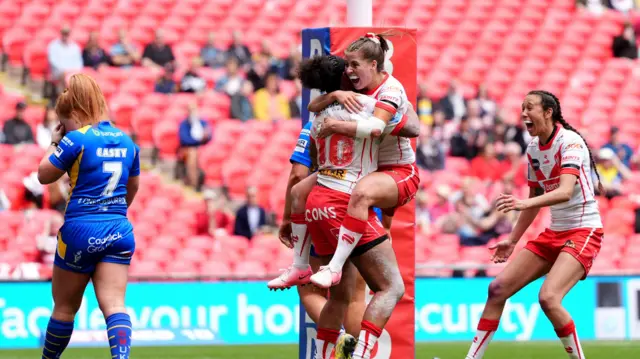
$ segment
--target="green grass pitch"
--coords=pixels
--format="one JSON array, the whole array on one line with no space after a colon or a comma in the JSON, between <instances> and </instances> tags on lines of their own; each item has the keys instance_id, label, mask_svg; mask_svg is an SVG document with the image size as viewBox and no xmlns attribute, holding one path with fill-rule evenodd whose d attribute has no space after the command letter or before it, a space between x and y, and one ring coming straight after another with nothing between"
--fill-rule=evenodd
<instances>
[{"instance_id":1,"label":"green grass pitch","mask_svg":"<svg viewBox=\"0 0 640 359\"><path fill-rule=\"evenodd\" d=\"M190 347L133 347L131 359L284 359L296 359L298 350L296 345L257 345L253 346L212 346ZM566 359L567 355L559 342L494 342L489 347L483 358L487 359ZM640 358L640 342L636 341L605 342L591 341L583 343L583 348L588 359ZM454 342L456 343L421 343L417 345L416 359L464 359L468 348L468 343ZM109 358L108 351L104 349L70 349L65 352L61 359L100 359ZM0 359L25 359L40 358L40 350L14 350L6 351L0 350Z\"/></svg>"}]
</instances>

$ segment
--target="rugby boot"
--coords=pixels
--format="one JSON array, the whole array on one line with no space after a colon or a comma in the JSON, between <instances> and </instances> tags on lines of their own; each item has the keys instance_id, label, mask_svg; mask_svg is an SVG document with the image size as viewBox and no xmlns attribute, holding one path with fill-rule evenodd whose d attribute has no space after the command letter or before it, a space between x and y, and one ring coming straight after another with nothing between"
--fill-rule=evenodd
<instances>
[{"instance_id":1,"label":"rugby boot","mask_svg":"<svg viewBox=\"0 0 640 359\"><path fill-rule=\"evenodd\" d=\"M310 279L311 283L315 285L320 288L327 289L340 283L341 278L342 274L342 271L334 272L330 270L329 266L321 266L318 272L312 275Z\"/></svg>"},{"instance_id":2,"label":"rugby boot","mask_svg":"<svg viewBox=\"0 0 640 359\"><path fill-rule=\"evenodd\" d=\"M308 265L306 268L302 269L298 268L292 265L285 269L282 274L278 277L268 282L268 287L273 290L277 290L278 289L282 290L291 288L293 286L301 285L305 285L310 282L310 278L313 273L311 266Z\"/></svg>"}]
</instances>

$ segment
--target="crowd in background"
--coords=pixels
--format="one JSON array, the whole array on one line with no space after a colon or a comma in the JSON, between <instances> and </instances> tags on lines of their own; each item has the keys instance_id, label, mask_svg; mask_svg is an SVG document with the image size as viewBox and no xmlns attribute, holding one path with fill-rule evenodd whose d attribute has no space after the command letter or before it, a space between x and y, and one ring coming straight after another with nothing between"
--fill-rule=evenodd
<instances>
[{"instance_id":1,"label":"crowd in background","mask_svg":"<svg viewBox=\"0 0 640 359\"><path fill-rule=\"evenodd\" d=\"M462 245L484 245L494 238L510 232L516 215L497 212L491 202L494 198L486 194L499 192L510 193L526 185L527 162L523 155L531 139L519 118L506 117L484 86L479 86L476 98L464 98L457 82L452 80L446 95L439 99L429 98L427 86L419 85L416 109L422 123L421 133L417 143L417 165L425 171L435 172L444 170L450 160L469 168L459 189L445 184L436 185L434 198L421 191L416 198L416 219L420 231L427 231L435 226L442 232L458 234ZM292 47L287 58L277 59L265 41L259 51L252 53L244 43L239 32L234 32L232 45L224 49L216 46L214 35L210 34L198 57L191 59L185 71L178 76L176 59L171 46L165 43L162 30L157 30L153 41L141 49L129 42L125 31L120 31L118 42L108 49L101 48L96 33L92 33L83 49L69 37L72 29L64 27L59 37L47 46L50 69L49 81L54 85L51 102L63 88L66 74L86 67L115 66L121 67L142 66L162 69L155 85L155 92L166 94L179 92L196 93L215 91L228 95L231 101L229 117L240 120L277 121L298 118L301 112L301 86L295 75L302 56L299 47ZM208 143L215 135L215 129L199 116L197 106L191 105L187 116L179 127L181 170L178 175L186 185L202 191L207 209L198 217L198 234L216 236L222 233L248 237L273 228L274 216L258 205L256 188L249 188L243 205L232 204L224 190L202 188L202 174L198 167L198 147ZM640 164L640 152L619 140L619 130L613 127L606 146L594 150L606 197L610 198L624 194L624 182ZM55 112L50 107L35 131L24 120L25 103L17 103L15 117L6 122L0 137L0 142L14 145L35 143L45 148L49 145L53 128L57 122ZM48 206L63 212L68 178L45 189L29 176L24 182L28 205L40 209L46 192ZM628 24L613 42L612 51L615 57L638 58L639 24ZM50 261L55 250L55 234L60 224L59 218L54 218L37 242L44 261ZM218 69L224 72L213 88L207 88L207 82L197 73L201 66ZM280 91L282 80L294 82L296 88L286 95ZM603 2L586 0L582 5L595 12ZM0 209L9 207L5 196L0 190ZM624 1L612 1L608 5L626 6Z\"/></svg>"}]
</instances>

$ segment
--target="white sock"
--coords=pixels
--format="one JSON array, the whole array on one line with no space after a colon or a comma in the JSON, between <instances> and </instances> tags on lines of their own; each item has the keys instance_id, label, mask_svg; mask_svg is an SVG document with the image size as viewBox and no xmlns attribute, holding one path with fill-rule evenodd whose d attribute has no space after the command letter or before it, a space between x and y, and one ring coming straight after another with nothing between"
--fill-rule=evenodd
<instances>
[{"instance_id":1,"label":"white sock","mask_svg":"<svg viewBox=\"0 0 640 359\"><path fill-rule=\"evenodd\" d=\"M465 359L479 359L483 358L484 353L489 344L492 339L494 334L498 327L500 321L496 320L480 319L477 329L477 331L469 351Z\"/></svg>"},{"instance_id":2,"label":"white sock","mask_svg":"<svg viewBox=\"0 0 640 359\"><path fill-rule=\"evenodd\" d=\"M361 325L361 329L356 347L353 355L353 359L371 359L371 353L378 339L382 333L382 329L367 321L363 320Z\"/></svg>"},{"instance_id":3,"label":"white sock","mask_svg":"<svg viewBox=\"0 0 640 359\"><path fill-rule=\"evenodd\" d=\"M330 359L338 338L340 332L336 330L322 328L318 328L316 339L316 350L315 359Z\"/></svg>"},{"instance_id":4,"label":"white sock","mask_svg":"<svg viewBox=\"0 0 640 359\"><path fill-rule=\"evenodd\" d=\"M305 269L309 265L310 247L311 243L310 236L307 235L307 226L304 214L291 214L292 238L294 245L294 256L293 265L298 268Z\"/></svg>"},{"instance_id":5,"label":"white sock","mask_svg":"<svg viewBox=\"0 0 640 359\"><path fill-rule=\"evenodd\" d=\"M347 214L340 228L337 246L336 250L329 264L329 267L333 273L341 271L344 265L366 230L368 222L353 217Z\"/></svg>"},{"instance_id":6,"label":"white sock","mask_svg":"<svg viewBox=\"0 0 640 359\"><path fill-rule=\"evenodd\" d=\"M555 330L564 347L570 359L585 359L584 353L581 347L580 343L575 326L574 322L572 321L566 325L562 328Z\"/></svg>"}]
</instances>

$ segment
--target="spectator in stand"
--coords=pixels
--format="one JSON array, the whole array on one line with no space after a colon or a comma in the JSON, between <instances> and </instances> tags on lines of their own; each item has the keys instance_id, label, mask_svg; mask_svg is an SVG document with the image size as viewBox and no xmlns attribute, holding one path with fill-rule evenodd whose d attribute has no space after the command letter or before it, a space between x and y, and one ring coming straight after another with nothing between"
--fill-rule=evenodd
<instances>
[{"instance_id":1,"label":"spectator in stand","mask_svg":"<svg viewBox=\"0 0 640 359\"><path fill-rule=\"evenodd\" d=\"M239 65L238 61L235 57L231 57L227 59L226 68L226 74L222 77L216 82L216 90L225 93L231 97L241 92L245 79L240 75L239 70Z\"/></svg>"},{"instance_id":2,"label":"spectator in stand","mask_svg":"<svg viewBox=\"0 0 640 359\"><path fill-rule=\"evenodd\" d=\"M421 131L416 150L416 162L419 167L431 171L441 170L445 168L445 155L444 144L440 141L432 136L432 127L427 125L421 126Z\"/></svg>"},{"instance_id":3,"label":"spectator in stand","mask_svg":"<svg viewBox=\"0 0 640 359\"><path fill-rule=\"evenodd\" d=\"M468 122L471 129L478 132L483 130L486 128L491 128L493 124L493 119L489 117L482 117L482 110L479 101L474 99L467 102L467 108L466 117Z\"/></svg>"},{"instance_id":4,"label":"spectator in stand","mask_svg":"<svg viewBox=\"0 0 640 359\"><path fill-rule=\"evenodd\" d=\"M279 73L280 77L286 80L295 80L298 76L298 71L302 58L301 52L299 46L294 45L290 49L289 55L281 64L279 68Z\"/></svg>"},{"instance_id":5,"label":"spectator in stand","mask_svg":"<svg viewBox=\"0 0 640 359\"><path fill-rule=\"evenodd\" d=\"M503 174L501 170L503 166L500 161L496 158L496 151L493 143L488 143L484 146L480 155L474 158L471 162L470 171L470 175L484 181L496 181L500 179Z\"/></svg>"},{"instance_id":6,"label":"spectator in stand","mask_svg":"<svg viewBox=\"0 0 640 359\"><path fill-rule=\"evenodd\" d=\"M610 135L609 142L602 147L604 148L608 148L612 150L618 157L625 166L628 167L631 165L631 160L633 156L633 151L631 147L626 143L622 143L619 139L619 128L613 125L610 130Z\"/></svg>"},{"instance_id":7,"label":"spectator in stand","mask_svg":"<svg viewBox=\"0 0 640 359\"><path fill-rule=\"evenodd\" d=\"M296 92L292 99L289 102L290 114L291 118L301 118L302 102L302 85L299 79L294 80Z\"/></svg>"},{"instance_id":8,"label":"spectator in stand","mask_svg":"<svg viewBox=\"0 0 640 359\"><path fill-rule=\"evenodd\" d=\"M520 144L514 142L510 142L505 145L504 150L506 158L503 169L499 172L503 175L503 180L509 181L514 183L516 187L521 187L527 185L527 180L526 176L528 164L526 158L522 156Z\"/></svg>"},{"instance_id":9,"label":"spectator in stand","mask_svg":"<svg viewBox=\"0 0 640 359\"><path fill-rule=\"evenodd\" d=\"M576 6L579 8L583 8L594 14L599 15L603 13L605 9L604 0L576 0Z\"/></svg>"},{"instance_id":10,"label":"spectator in stand","mask_svg":"<svg viewBox=\"0 0 640 359\"><path fill-rule=\"evenodd\" d=\"M156 83L154 91L157 93L169 94L177 92L178 87L174 79L174 69L172 64L168 64L164 66L164 71Z\"/></svg>"},{"instance_id":11,"label":"spectator in stand","mask_svg":"<svg viewBox=\"0 0 640 359\"><path fill-rule=\"evenodd\" d=\"M250 65L252 59L252 55L248 47L243 43L242 34L237 30L233 32L232 39L232 43L229 48L227 52L227 58L232 57L236 58L240 66Z\"/></svg>"},{"instance_id":12,"label":"spectator in stand","mask_svg":"<svg viewBox=\"0 0 640 359\"><path fill-rule=\"evenodd\" d=\"M30 211L44 208L44 191L45 189L38 179L37 172L33 172L23 179L24 193L24 209Z\"/></svg>"},{"instance_id":13,"label":"spectator in stand","mask_svg":"<svg viewBox=\"0 0 640 359\"><path fill-rule=\"evenodd\" d=\"M203 190L203 195L206 207L205 211L197 215L196 235L208 235L215 237L229 235L233 229L233 214L229 211L227 202L224 196L211 189Z\"/></svg>"},{"instance_id":14,"label":"spectator in stand","mask_svg":"<svg viewBox=\"0 0 640 359\"><path fill-rule=\"evenodd\" d=\"M601 148L598 154L598 163L596 166L600 175L601 182L605 191L604 195L609 199L622 194L622 187L623 183L626 179L630 178L632 174L628 167L623 164L613 150L609 148Z\"/></svg>"},{"instance_id":15,"label":"spectator in stand","mask_svg":"<svg viewBox=\"0 0 640 359\"><path fill-rule=\"evenodd\" d=\"M219 68L225 66L225 53L222 49L218 48L215 44L215 35L213 32L209 32L208 36L207 41L200 51L200 56L205 66L213 68Z\"/></svg>"},{"instance_id":16,"label":"spectator in stand","mask_svg":"<svg viewBox=\"0 0 640 359\"><path fill-rule=\"evenodd\" d=\"M427 88L426 84L420 84L418 89L417 106L417 113L422 123L426 125L431 125L434 123L433 114L433 102L428 96Z\"/></svg>"},{"instance_id":17,"label":"spectator in stand","mask_svg":"<svg viewBox=\"0 0 640 359\"><path fill-rule=\"evenodd\" d=\"M489 97L488 91L485 85L480 85L478 89L477 101L478 101L481 111L481 116L488 116L492 118L496 117L497 107L496 102Z\"/></svg>"},{"instance_id":18,"label":"spectator in stand","mask_svg":"<svg viewBox=\"0 0 640 359\"><path fill-rule=\"evenodd\" d=\"M279 78L275 72L270 72L267 76L265 82L265 88L259 90L255 92L253 100L254 102L254 110L255 118L261 121L273 121L290 119L290 113L288 100L284 95L279 92Z\"/></svg>"},{"instance_id":19,"label":"spectator in stand","mask_svg":"<svg viewBox=\"0 0 640 359\"><path fill-rule=\"evenodd\" d=\"M260 50L255 54L252 56L255 58L263 57L267 59L269 66L277 66L277 61L278 61L273 54L270 43L267 39L263 39L261 42L260 46Z\"/></svg>"},{"instance_id":20,"label":"spectator in stand","mask_svg":"<svg viewBox=\"0 0 640 359\"><path fill-rule=\"evenodd\" d=\"M112 65L122 67L129 67L134 65L139 62L141 57L138 48L127 40L126 33L123 29L118 32L118 41L111 47L110 52L111 61Z\"/></svg>"},{"instance_id":21,"label":"spectator in stand","mask_svg":"<svg viewBox=\"0 0 640 359\"><path fill-rule=\"evenodd\" d=\"M478 133L470 128L469 123L465 117L460 122L459 131L451 138L450 145L450 155L454 157L463 157L468 159L472 159L477 155L479 148L477 145L479 136Z\"/></svg>"},{"instance_id":22,"label":"spectator in stand","mask_svg":"<svg viewBox=\"0 0 640 359\"><path fill-rule=\"evenodd\" d=\"M452 192L449 186L445 185L440 185L435 189L436 197L436 202L432 205L429 206L429 210L430 218L433 224L444 233L455 233L457 229L454 216L453 216L455 209L450 199Z\"/></svg>"},{"instance_id":23,"label":"spectator in stand","mask_svg":"<svg viewBox=\"0 0 640 359\"><path fill-rule=\"evenodd\" d=\"M609 1L608 5L613 9L618 11L624 14L628 14L628 13L635 8L634 0L607 0Z\"/></svg>"},{"instance_id":24,"label":"spectator in stand","mask_svg":"<svg viewBox=\"0 0 640 359\"><path fill-rule=\"evenodd\" d=\"M184 75L181 81L180 86L180 91L187 93L198 93L203 92L206 88L206 82L198 73L198 71L202 65L200 58L194 58L192 61L190 66L187 71Z\"/></svg>"},{"instance_id":25,"label":"spectator in stand","mask_svg":"<svg viewBox=\"0 0 640 359\"><path fill-rule=\"evenodd\" d=\"M46 109L44 117L43 122L37 125L36 132L36 137L37 143L41 148L46 149L50 146L51 142L51 136L55 128L59 122L54 107L50 106Z\"/></svg>"},{"instance_id":26,"label":"spectator in stand","mask_svg":"<svg viewBox=\"0 0 640 359\"><path fill-rule=\"evenodd\" d=\"M622 34L618 36L614 37L612 47L613 57L621 58L638 59L638 47L636 43L635 34L633 28L630 24L625 24Z\"/></svg>"},{"instance_id":27,"label":"spectator in stand","mask_svg":"<svg viewBox=\"0 0 640 359\"><path fill-rule=\"evenodd\" d=\"M438 107L445 113L446 120L459 120L466 115L466 103L464 98L462 94L459 89L457 81L452 80L449 86L449 88L446 96L440 100Z\"/></svg>"},{"instance_id":28,"label":"spectator in stand","mask_svg":"<svg viewBox=\"0 0 640 359\"><path fill-rule=\"evenodd\" d=\"M58 232L63 222L62 215L56 214L46 220L43 232L36 237L36 247L38 251L38 261L43 264L49 266L53 265L58 242L57 235L58 237Z\"/></svg>"},{"instance_id":29,"label":"spectator in stand","mask_svg":"<svg viewBox=\"0 0 640 359\"><path fill-rule=\"evenodd\" d=\"M186 184L191 186L196 189L199 189L201 183L200 178L200 170L198 166L198 160L197 151L200 146L204 145L210 141L212 137L212 131L207 122L200 118L196 103L191 103L188 108L189 114L187 118L180 123L179 130L180 150L181 156L184 160L185 171L186 173L185 180Z\"/></svg>"},{"instance_id":30,"label":"spectator in stand","mask_svg":"<svg viewBox=\"0 0 640 359\"><path fill-rule=\"evenodd\" d=\"M156 30L155 33L154 41L145 47L142 57L142 65L149 67L164 67L167 65L174 65L175 58L171 47L165 43L164 36L162 30Z\"/></svg>"},{"instance_id":31,"label":"spectator in stand","mask_svg":"<svg viewBox=\"0 0 640 359\"><path fill-rule=\"evenodd\" d=\"M112 62L109 56L100 46L98 40L98 34L95 32L91 32L88 39L87 43L82 53L83 63L85 67L90 67L96 70L102 65L108 65Z\"/></svg>"},{"instance_id":32,"label":"spectator in stand","mask_svg":"<svg viewBox=\"0 0 640 359\"><path fill-rule=\"evenodd\" d=\"M247 189L247 199L246 204L239 208L236 213L236 218L234 228L234 235L243 236L250 239L255 235L258 234L262 227L267 226L267 219L266 210L259 205L257 199L257 190L254 186Z\"/></svg>"},{"instance_id":33,"label":"spectator in stand","mask_svg":"<svg viewBox=\"0 0 640 359\"><path fill-rule=\"evenodd\" d=\"M24 102L17 102L15 109L16 113L14 117L6 122L3 127L4 143L14 145L29 143L34 143L34 138L32 130L29 124L25 121L24 116L26 105Z\"/></svg>"},{"instance_id":34,"label":"spectator in stand","mask_svg":"<svg viewBox=\"0 0 640 359\"><path fill-rule=\"evenodd\" d=\"M530 143L531 139L528 133L525 129L523 124L519 117L511 117L506 115L506 111L501 110L496 122L497 125L503 123L505 124L504 130L497 139L498 140L504 143L515 142L519 144L521 148L521 153L524 154L529 143Z\"/></svg>"},{"instance_id":35,"label":"spectator in stand","mask_svg":"<svg viewBox=\"0 0 640 359\"><path fill-rule=\"evenodd\" d=\"M459 227L458 232L460 239L462 245L479 245L477 244L470 244L480 233L477 223L483 218L485 213L490 209L490 205L484 196L478 190L479 185L474 178L465 178L461 190L453 195L451 199L454 204L456 212L458 216L458 223Z\"/></svg>"},{"instance_id":36,"label":"spectator in stand","mask_svg":"<svg viewBox=\"0 0 640 359\"><path fill-rule=\"evenodd\" d=\"M48 44L47 55L50 68L50 78L52 82L57 88L58 92L62 90L65 83L64 78L66 73L73 71L77 71L83 68L82 52L78 44L70 39L70 30L68 26L64 26L61 30L61 38L53 40ZM53 98L57 98L57 94L54 94Z\"/></svg>"},{"instance_id":37,"label":"spectator in stand","mask_svg":"<svg viewBox=\"0 0 640 359\"><path fill-rule=\"evenodd\" d=\"M250 99L253 95L253 87L250 81L244 81L242 85L242 90L238 93L232 96L231 97L231 118L238 119L244 122L254 117L252 104Z\"/></svg>"},{"instance_id":38,"label":"spectator in stand","mask_svg":"<svg viewBox=\"0 0 640 359\"><path fill-rule=\"evenodd\" d=\"M415 201L416 203L415 222L419 230L426 230L432 222L431 218L428 204L427 195L423 190L419 190L416 195Z\"/></svg>"},{"instance_id":39,"label":"spectator in stand","mask_svg":"<svg viewBox=\"0 0 640 359\"><path fill-rule=\"evenodd\" d=\"M260 55L257 56L251 69L247 73L246 77L252 84L255 92L265 87L266 76L270 71L270 66L268 58L264 56Z\"/></svg>"}]
</instances>

